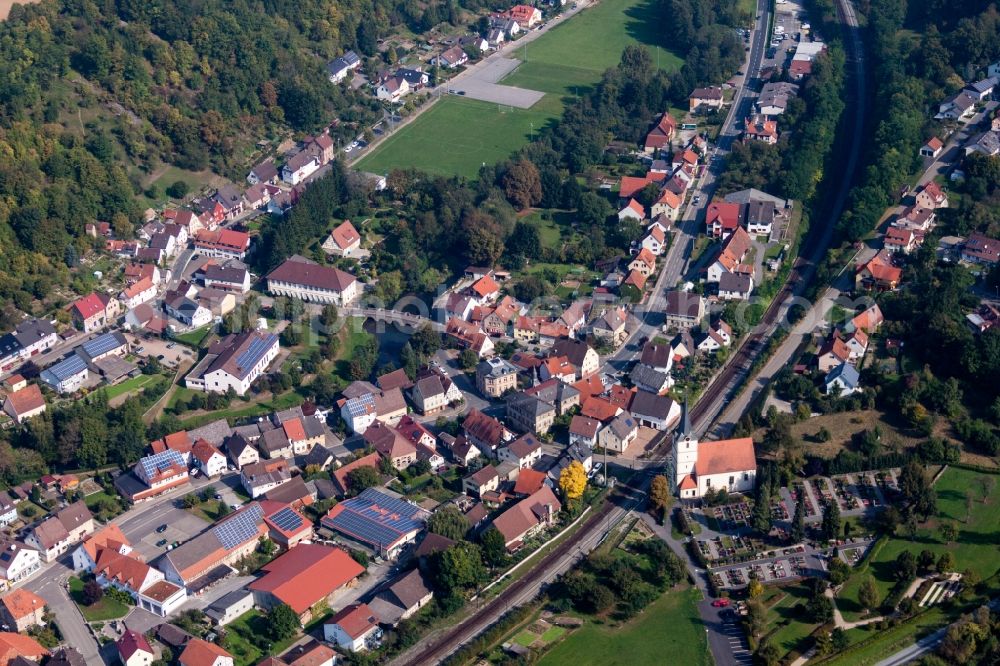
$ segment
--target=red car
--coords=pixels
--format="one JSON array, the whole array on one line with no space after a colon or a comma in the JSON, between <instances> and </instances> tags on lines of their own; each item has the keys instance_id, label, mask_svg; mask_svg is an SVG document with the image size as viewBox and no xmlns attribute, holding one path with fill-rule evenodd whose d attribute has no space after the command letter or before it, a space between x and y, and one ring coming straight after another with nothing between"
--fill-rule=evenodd
<instances>
[{"instance_id":1,"label":"red car","mask_svg":"<svg viewBox=\"0 0 1000 666\"><path fill-rule=\"evenodd\" d=\"M730 600L726 598L721 598L713 601L712 604L713 607L722 608L730 606Z\"/></svg>"}]
</instances>

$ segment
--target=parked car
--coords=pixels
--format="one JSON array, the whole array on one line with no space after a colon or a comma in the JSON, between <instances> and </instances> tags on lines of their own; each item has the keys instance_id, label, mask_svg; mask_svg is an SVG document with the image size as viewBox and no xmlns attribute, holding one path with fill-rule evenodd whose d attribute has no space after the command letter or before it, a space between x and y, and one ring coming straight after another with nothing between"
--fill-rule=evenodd
<instances>
[{"instance_id":1,"label":"parked car","mask_svg":"<svg viewBox=\"0 0 1000 666\"><path fill-rule=\"evenodd\" d=\"M168 528L168 524L162 524L155 529L156 533L161 533L165 532Z\"/></svg>"},{"instance_id":2,"label":"parked car","mask_svg":"<svg viewBox=\"0 0 1000 666\"><path fill-rule=\"evenodd\" d=\"M730 604L730 600L727 598L721 598L713 601L712 604L713 607L722 608L727 608Z\"/></svg>"},{"instance_id":3,"label":"parked car","mask_svg":"<svg viewBox=\"0 0 1000 666\"><path fill-rule=\"evenodd\" d=\"M156 544L157 547L161 547L167 544L167 540L165 539L160 539Z\"/></svg>"}]
</instances>

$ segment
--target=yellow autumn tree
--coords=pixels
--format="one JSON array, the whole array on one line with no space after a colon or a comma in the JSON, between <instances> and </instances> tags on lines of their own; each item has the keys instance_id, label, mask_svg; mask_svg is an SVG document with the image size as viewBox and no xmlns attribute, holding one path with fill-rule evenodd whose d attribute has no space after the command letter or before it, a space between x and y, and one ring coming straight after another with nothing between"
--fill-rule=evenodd
<instances>
[{"instance_id":1,"label":"yellow autumn tree","mask_svg":"<svg viewBox=\"0 0 1000 666\"><path fill-rule=\"evenodd\" d=\"M565 498L569 500L575 500L581 498L587 486L587 479L586 472L582 464L577 461L573 461L570 465L563 469L560 475L559 486Z\"/></svg>"}]
</instances>

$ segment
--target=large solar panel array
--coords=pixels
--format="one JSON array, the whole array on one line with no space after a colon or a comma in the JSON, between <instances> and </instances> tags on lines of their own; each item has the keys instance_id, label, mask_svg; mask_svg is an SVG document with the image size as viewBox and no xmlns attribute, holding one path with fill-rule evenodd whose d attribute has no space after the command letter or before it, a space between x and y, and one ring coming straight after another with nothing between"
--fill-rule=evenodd
<instances>
[{"instance_id":1,"label":"large solar panel array","mask_svg":"<svg viewBox=\"0 0 1000 666\"><path fill-rule=\"evenodd\" d=\"M179 465L182 467L186 467L183 456L173 449L168 449L161 452L142 458L139 462L144 474L147 479L155 475L159 470L166 469L173 465Z\"/></svg>"},{"instance_id":2,"label":"large solar panel array","mask_svg":"<svg viewBox=\"0 0 1000 666\"><path fill-rule=\"evenodd\" d=\"M225 548L229 550L256 538L258 531L258 525L263 516L263 511L259 504L254 503L213 528L213 532Z\"/></svg>"},{"instance_id":3,"label":"large solar panel array","mask_svg":"<svg viewBox=\"0 0 1000 666\"><path fill-rule=\"evenodd\" d=\"M125 341L118 332L109 332L82 344L82 347L85 353L92 358L106 353L123 345Z\"/></svg>"},{"instance_id":4,"label":"large solar panel array","mask_svg":"<svg viewBox=\"0 0 1000 666\"><path fill-rule=\"evenodd\" d=\"M86 363L79 357L74 355L67 358L46 370L59 381L63 381L81 372L86 369Z\"/></svg>"},{"instance_id":5,"label":"large solar panel array","mask_svg":"<svg viewBox=\"0 0 1000 666\"><path fill-rule=\"evenodd\" d=\"M242 369L247 370L251 368L264 356L266 352L273 344L277 337L272 334L268 334L262 337L255 337L251 342L247 349L237 357L237 365Z\"/></svg>"},{"instance_id":6,"label":"large solar panel array","mask_svg":"<svg viewBox=\"0 0 1000 666\"><path fill-rule=\"evenodd\" d=\"M387 546L394 543L401 535L422 528L422 521L415 519L421 510L408 502L390 496L373 489L368 489L356 497L342 503L343 510L331 519L327 519L326 523L331 527L364 542L378 546Z\"/></svg>"},{"instance_id":7,"label":"large solar panel array","mask_svg":"<svg viewBox=\"0 0 1000 666\"><path fill-rule=\"evenodd\" d=\"M356 398L352 399L347 402L348 412L352 417L356 417L370 413L375 409L374 397L370 394L364 394Z\"/></svg>"},{"instance_id":8,"label":"large solar panel array","mask_svg":"<svg viewBox=\"0 0 1000 666\"><path fill-rule=\"evenodd\" d=\"M293 510L289 507L285 507L269 517L269 520L278 526L282 530L288 532L293 532L299 529L303 524L302 518Z\"/></svg>"}]
</instances>

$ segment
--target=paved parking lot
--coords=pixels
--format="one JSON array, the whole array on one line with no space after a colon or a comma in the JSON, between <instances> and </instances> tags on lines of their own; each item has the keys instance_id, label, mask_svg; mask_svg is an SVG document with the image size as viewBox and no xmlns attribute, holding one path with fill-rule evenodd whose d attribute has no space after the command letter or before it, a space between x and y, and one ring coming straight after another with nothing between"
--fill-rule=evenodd
<instances>
[{"instance_id":1,"label":"paved parking lot","mask_svg":"<svg viewBox=\"0 0 1000 666\"><path fill-rule=\"evenodd\" d=\"M178 493L170 499L165 501L148 511L120 522L120 526L124 534L148 563L166 552L166 545L160 546L155 545L162 540L166 540L168 544L176 541L183 542L205 530L210 524L179 507L179 502L185 493ZM156 529L162 525L167 525L167 530L157 534Z\"/></svg>"},{"instance_id":2,"label":"paved parking lot","mask_svg":"<svg viewBox=\"0 0 1000 666\"><path fill-rule=\"evenodd\" d=\"M498 81L517 68L521 61L515 58L494 57L468 76L460 77L449 85L449 89L463 91L467 97L489 102L521 108L529 108L544 96L543 92L512 86L497 84Z\"/></svg>"},{"instance_id":3,"label":"paved parking lot","mask_svg":"<svg viewBox=\"0 0 1000 666\"><path fill-rule=\"evenodd\" d=\"M738 617L734 611L730 610L722 614L722 626L721 633L728 644L729 649L732 655L732 659L734 664L748 665L753 663L753 656L749 649L749 645L743 628L737 618Z\"/></svg>"},{"instance_id":4,"label":"paved parking lot","mask_svg":"<svg viewBox=\"0 0 1000 666\"><path fill-rule=\"evenodd\" d=\"M134 352L139 356L146 358L163 356L160 363L169 368L176 368L180 361L192 362L196 361L197 357L193 350L184 345L164 340L152 338L147 339L138 337L132 334L126 334Z\"/></svg>"}]
</instances>

